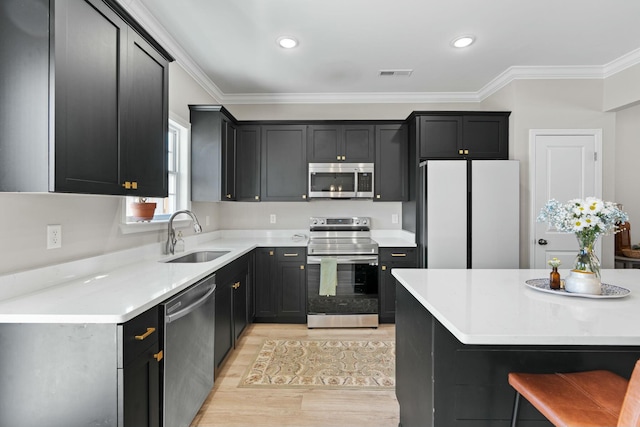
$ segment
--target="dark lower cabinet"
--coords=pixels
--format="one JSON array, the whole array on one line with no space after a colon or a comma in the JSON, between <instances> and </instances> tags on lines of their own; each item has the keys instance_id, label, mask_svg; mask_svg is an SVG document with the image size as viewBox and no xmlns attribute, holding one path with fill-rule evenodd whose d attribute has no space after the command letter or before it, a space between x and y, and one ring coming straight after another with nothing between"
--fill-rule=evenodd
<instances>
[{"instance_id":1,"label":"dark lower cabinet","mask_svg":"<svg viewBox=\"0 0 640 427\"><path fill-rule=\"evenodd\" d=\"M123 358L124 364L122 372L123 386L123 414L125 427L160 427L161 385L161 376L160 369L163 362L163 355L160 345L161 324L158 307L156 306L122 325L123 347Z\"/></svg>"},{"instance_id":2,"label":"dark lower cabinet","mask_svg":"<svg viewBox=\"0 0 640 427\"><path fill-rule=\"evenodd\" d=\"M251 294L250 285L250 266L253 255L247 254L216 272L215 330L214 359L216 372L220 369L250 320L249 315L249 299Z\"/></svg>"},{"instance_id":3,"label":"dark lower cabinet","mask_svg":"<svg viewBox=\"0 0 640 427\"><path fill-rule=\"evenodd\" d=\"M417 248L413 247L400 247L396 248L379 248L379 323L395 323L396 301L396 281L391 273L393 268L415 268L417 265Z\"/></svg>"},{"instance_id":4,"label":"dark lower cabinet","mask_svg":"<svg viewBox=\"0 0 640 427\"><path fill-rule=\"evenodd\" d=\"M256 252L255 289L255 322L292 323L306 323L306 247L282 247L278 248L258 248Z\"/></svg>"},{"instance_id":5,"label":"dark lower cabinet","mask_svg":"<svg viewBox=\"0 0 640 427\"><path fill-rule=\"evenodd\" d=\"M124 427L160 427L160 364L158 360L160 352L160 343L155 342L127 365L123 368L124 398Z\"/></svg>"}]
</instances>

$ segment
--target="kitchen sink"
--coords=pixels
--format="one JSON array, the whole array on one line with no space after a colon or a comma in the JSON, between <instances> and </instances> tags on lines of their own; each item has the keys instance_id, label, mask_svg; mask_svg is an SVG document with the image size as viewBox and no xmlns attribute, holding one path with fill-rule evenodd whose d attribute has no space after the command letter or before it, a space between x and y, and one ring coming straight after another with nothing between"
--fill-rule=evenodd
<instances>
[{"instance_id":1,"label":"kitchen sink","mask_svg":"<svg viewBox=\"0 0 640 427\"><path fill-rule=\"evenodd\" d=\"M184 255L164 262L168 263L195 263L208 262L216 259L229 253L231 251L199 251L190 253Z\"/></svg>"}]
</instances>

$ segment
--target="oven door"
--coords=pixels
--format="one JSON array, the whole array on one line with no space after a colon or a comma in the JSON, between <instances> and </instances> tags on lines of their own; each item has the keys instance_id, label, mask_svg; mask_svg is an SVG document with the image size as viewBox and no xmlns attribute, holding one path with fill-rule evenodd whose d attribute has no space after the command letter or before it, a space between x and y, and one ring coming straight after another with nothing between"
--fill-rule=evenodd
<instances>
[{"instance_id":1,"label":"oven door","mask_svg":"<svg viewBox=\"0 0 640 427\"><path fill-rule=\"evenodd\" d=\"M328 255L326 257L335 258L337 262L337 283L335 296L320 295L320 274L321 256L307 256L308 305L307 310L309 315L318 314L378 314L378 255L370 255L332 256Z\"/></svg>"}]
</instances>

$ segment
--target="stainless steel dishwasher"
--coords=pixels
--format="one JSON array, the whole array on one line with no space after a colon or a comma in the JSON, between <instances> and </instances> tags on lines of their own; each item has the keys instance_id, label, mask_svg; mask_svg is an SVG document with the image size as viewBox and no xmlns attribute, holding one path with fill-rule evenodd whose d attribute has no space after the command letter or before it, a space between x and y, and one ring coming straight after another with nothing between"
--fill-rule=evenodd
<instances>
[{"instance_id":1,"label":"stainless steel dishwasher","mask_svg":"<svg viewBox=\"0 0 640 427\"><path fill-rule=\"evenodd\" d=\"M188 427L202 405L213 386L214 380L214 320L215 298L215 275L211 275L161 305L164 313L164 378L163 423L164 427Z\"/></svg>"}]
</instances>

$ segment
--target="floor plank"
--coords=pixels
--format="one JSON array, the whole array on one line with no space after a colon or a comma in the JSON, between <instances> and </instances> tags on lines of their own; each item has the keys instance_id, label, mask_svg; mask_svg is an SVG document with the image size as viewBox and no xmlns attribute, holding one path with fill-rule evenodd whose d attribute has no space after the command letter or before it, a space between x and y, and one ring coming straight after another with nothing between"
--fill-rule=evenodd
<instances>
[{"instance_id":1,"label":"floor plank","mask_svg":"<svg viewBox=\"0 0 640 427\"><path fill-rule=\"evenodd\" d=\"M285 339L348 339L361 340L372 339L395 340L395 325L382 325L378 328L328 329L309 329L304 325L278 324L253 324L247 329L216 379L215 386L190 427L246 427L250 426L271 427L289 426L296 427L397 427L399 422L399 410L394 390L376 391L352 389L279 389L239 388L238 384L266 338Z\"/></svg>"}]
</instances>

